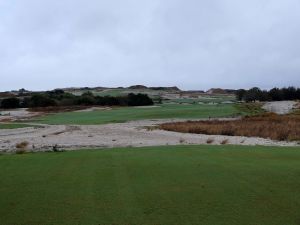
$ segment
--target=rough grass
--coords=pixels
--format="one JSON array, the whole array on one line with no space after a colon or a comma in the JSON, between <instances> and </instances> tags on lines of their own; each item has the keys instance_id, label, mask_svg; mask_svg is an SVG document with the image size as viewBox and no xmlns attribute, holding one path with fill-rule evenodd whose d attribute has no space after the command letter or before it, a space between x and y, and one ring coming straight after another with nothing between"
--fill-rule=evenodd
<instances>
[{"instance_id":1,"label":"rough grass","mask_svg":"<svg viewBox=\"0 0 300 225\"><path fill-rule=\"evenodd\" d=\"M246 117L240 120L228 121L220 121L216 120L208 121L195 121L172 123L168 123L160 125L159 127L164 130L180 132L187 133L192 133L214 135L240 136L269 138L274 140L285 141L296 141L300 140L300 116L294 115L285 115L265 114L258 116L250 117Z\"/></svg>"},{"instance_id":2,"label":"rough grass","mask_svg":"<svg viewBox=\"0 0 300 225\"><path fill-rule=\"evenodd\" d=\"M0 123L0 129L11 129L24 128L29 127L33 127L35 126L25 124L9 123Z\"/></svg>"},{"instance_id":3,"label":"rough grass","mask_svg":"<svg viewBox=\"0 0 300 225\"><path fill-rule=\"evenodd\" d=\"M256 102L258 103L241 103L235 104L235 108L236 107L238 111L240 111L242 115L259 115L265 113L266 111L262 108L263 104L264 103L260 103Z\"/></svg>"},{"instance_id":4,"label":"rough grass","mask_svg":"<svg viewBox=\"0 0 300 225\"><path fill-rule=\"evenodd\" d=\"M81 110L89 108L91 107L87 106L50 106L48 107L41 107L29 108L28 111L33 112L51 113L62 112L70 112L78 110Z\"/></svg>"},{"instance_id":5,"label":"rough grass","mask_svg":"<svg viewBox=\"0 0 300 225\"><path fill-rule=\"evenodd\" d=\"M11 225L19 224L42 225L52 224L117 225L129 224L134 225L151 225L155 224L172 225L176 224L185 225L199 224L212 225L251 225L255 224L274 225L280 225L284 224L297 225L300 221L300 176L300 148L245 147L237 146L171 146L135 149L116 149L105 151L79 151L59 153L41 153L18 155L0 155L0 175L1 179L0 192L0 224Z\"/></svg>"},{"instance_id":6,"label":"rough grass","mask_svg":"<svg viewBox=\"0 0 300 225\"><path fill-rule=\"evenodd\" d=\"M35 122L47 124L70 124L87 125L100 124L122 122L133 120L154 119L186 118L197 118L220 117L226 117L236 115L239 111L232 105L179 105L161 105L160 107L152 108L146 108L126 107L114 108L111 110L103 111L81 112L74 112L60 113L39 117Z\"/></svg>"}]
</instances>

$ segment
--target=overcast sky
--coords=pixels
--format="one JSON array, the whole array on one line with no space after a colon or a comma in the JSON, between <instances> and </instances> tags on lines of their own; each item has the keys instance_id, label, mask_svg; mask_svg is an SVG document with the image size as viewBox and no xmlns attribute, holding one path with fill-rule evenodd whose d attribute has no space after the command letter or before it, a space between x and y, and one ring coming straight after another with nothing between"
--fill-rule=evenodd
<instances>
[{"instance_id":1,"label":"overcast sky","mask_svg":"<svg viewBox=\"0 0 300 225\"><path fill-rule=\"evenodd\" d=\"M51 89L59 87L84 86L127 86L135 84L144 84L150 86L177 86L183 89L207 89L211 87L242 88L257 86L262 88L279 87L291 85L300 86L300 0L144 0L0 0L0 91L23 88L34 90Z\"/></svg>"}]
</instances>

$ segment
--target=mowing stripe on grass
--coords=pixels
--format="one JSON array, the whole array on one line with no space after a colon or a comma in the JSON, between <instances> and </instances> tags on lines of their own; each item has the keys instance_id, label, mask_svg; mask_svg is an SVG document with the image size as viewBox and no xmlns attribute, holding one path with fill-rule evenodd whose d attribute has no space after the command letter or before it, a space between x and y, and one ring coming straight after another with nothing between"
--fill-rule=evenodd
<instances>
[{"instance_id":1,"label":"mowing stripe on grass","mask_svg":"<svg viewBox=\"0 0 300 225\"><path fill-rule=\"evenodd\" d=\"M40 153L20 155L0 155L0 212L1 224L45 224L106 224L142 224L146 225L161 224L198 224L215 225L222 224L239 225L262 224L266 225L299 224L300 214L300 148L221 146L169 146L163 147L133 148L55 153Z\"/></svg>"}]
</instances>

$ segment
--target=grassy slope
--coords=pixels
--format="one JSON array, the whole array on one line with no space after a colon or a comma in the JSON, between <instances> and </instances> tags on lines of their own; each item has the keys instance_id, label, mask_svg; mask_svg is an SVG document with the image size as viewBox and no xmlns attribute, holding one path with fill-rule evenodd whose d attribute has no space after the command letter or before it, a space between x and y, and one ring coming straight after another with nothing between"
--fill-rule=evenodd
<instances>
[{"instance_id":1,"label":"grassy slope","mask_svg":"<svg viewBox=\"0 0 300 225\"><path fill-rule=\"evenodd\" d=\"M113 225L136 224L151 225L156 224L171 225L175 224L236 225L245 225L262 224L266 225L299 224L300 220L300 169L299 165L300 155L300 148L241 147L235 146L178 146L176 147L164 147L133 149L117 149L106 151L84 151L61 153L42 153L22 155L8 155L0 156L0 212L1 224L32 224L62 224L98 224Z\"/></svg>"},{"instance_id":2,"label":"grassy slope","mask_svg":"<svg viewBox=\"0 0 300 225\"><path fill-rule=\"evenodd\" d=\"M14 129L28 127L33 127L32 125L20 124L11 123L7 123L3 124L5 123L0 123L0 129Z\"/></svg>"},{"instance_id":3,"label":"grassy slope","mask_svg":"<svg viewBox=\"0 0 300 225\"><path fill-rule=\"evenodd\" d=\"M61 113L42 117L36 122L50 124L101 124L113 122L122 122L131 120L152 119L177 118L208 118L209 116L214 117L222 117L229 116L240 112L232 105L177 105L161 105L161 107L153 108L136 108L132 107L116 108L112 110L108 111L79 112Z\"/></svg>"},{"instance_id":4,"label":"grassy slope","mask_svg":"<svg viewBox=\"0 0 300 225\"><path fill-rule=\"evenodd\" d=\"M107 90L100 92L94 92L93 91L94 95L99 96L115 96L113 97L124 95L122 92L123 92L123 89L110 89L112 90Z\"/></svg>"}]
</instances>

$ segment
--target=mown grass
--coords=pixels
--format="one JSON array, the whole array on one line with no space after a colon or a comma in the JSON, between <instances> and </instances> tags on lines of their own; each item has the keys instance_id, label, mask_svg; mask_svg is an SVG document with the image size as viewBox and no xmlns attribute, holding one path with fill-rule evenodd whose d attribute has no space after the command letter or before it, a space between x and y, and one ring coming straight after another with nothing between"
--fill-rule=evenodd
<instances>
[{"instance_id":1,"label":"mown grass","mask_svg":"<svg viewBox=\"0 0 300 225\"><path fill-rule=\"evenodd\" d=\"M34 127L31 125L24 124L12 123L0 123L0 129L14 129L21 128L30 127Z\"/></svg>"},{"instance_id":2,"label":"mown grass","mask_svg":"<svg viewBox=\"0 0 300 225\"><path fill-rule=\"evenodd\" d=\"M135 225L172 224L239 225L251 225L255 224L274 225L280 225L284 224L297 225L300 221L300 169L299 165L300 155L300 148L243 147L237 146L178 146L176 147L154 147L135 149L117 149L101 151L81 151L58 153L44 153L0 156L0 212L1 224L10 225L14 224L46 225L50 224L121 225L128 224Z\"/></svg>"},{"instance_id":3,"label":"mown grass","mask_svg":"<svg viewBox=\"0 0 300 225\"><path fill-rule=\"evenodd\" d=\"M210 103L219 104L229 101L233 103L236 102L235 96L222 95L218 96L219 95L208 96L204 95L199 98L182 98L178 99L164 100L164 102L169 103L177 103L181 104L185 103L190 104L197 104L201 103L206 104Z\"/></svg>"},{"instance_id":4,"label":"mown grass","mask_svg":"<svg viewBox=\"0 0 300 225\"><path fill-rule=\"evenodd\" d=\"M185 118L197 118L220 117L225 117L234 115L240 112L232 105L225 104L223 105L177 105L179 104L171 105L164 105L154 108L145 108L127 107L113 108L112 110L85 112L71 112L54 114L38 118L35 122L49 124L91 124L102 124L109 123L122 122L134 120L153 119Z\"/></svg>"},{"instance_id":5,"label":"mown grass","mask_svg":"<svg viewBox=\"0 0 300 225\"><path fill-rule=\"evenodd\" d=\"M165 130L178 132L189 133L216 135L239 136L254 137L258 137L267 138L280 141L300 141L300 115L278 115L270 113L267 113L262 115L242 118L241 120L225 121L214 120L208 121L194 121L182 122L168 123L160 125L160 128Z\"/></svg>"}]
</instances>

